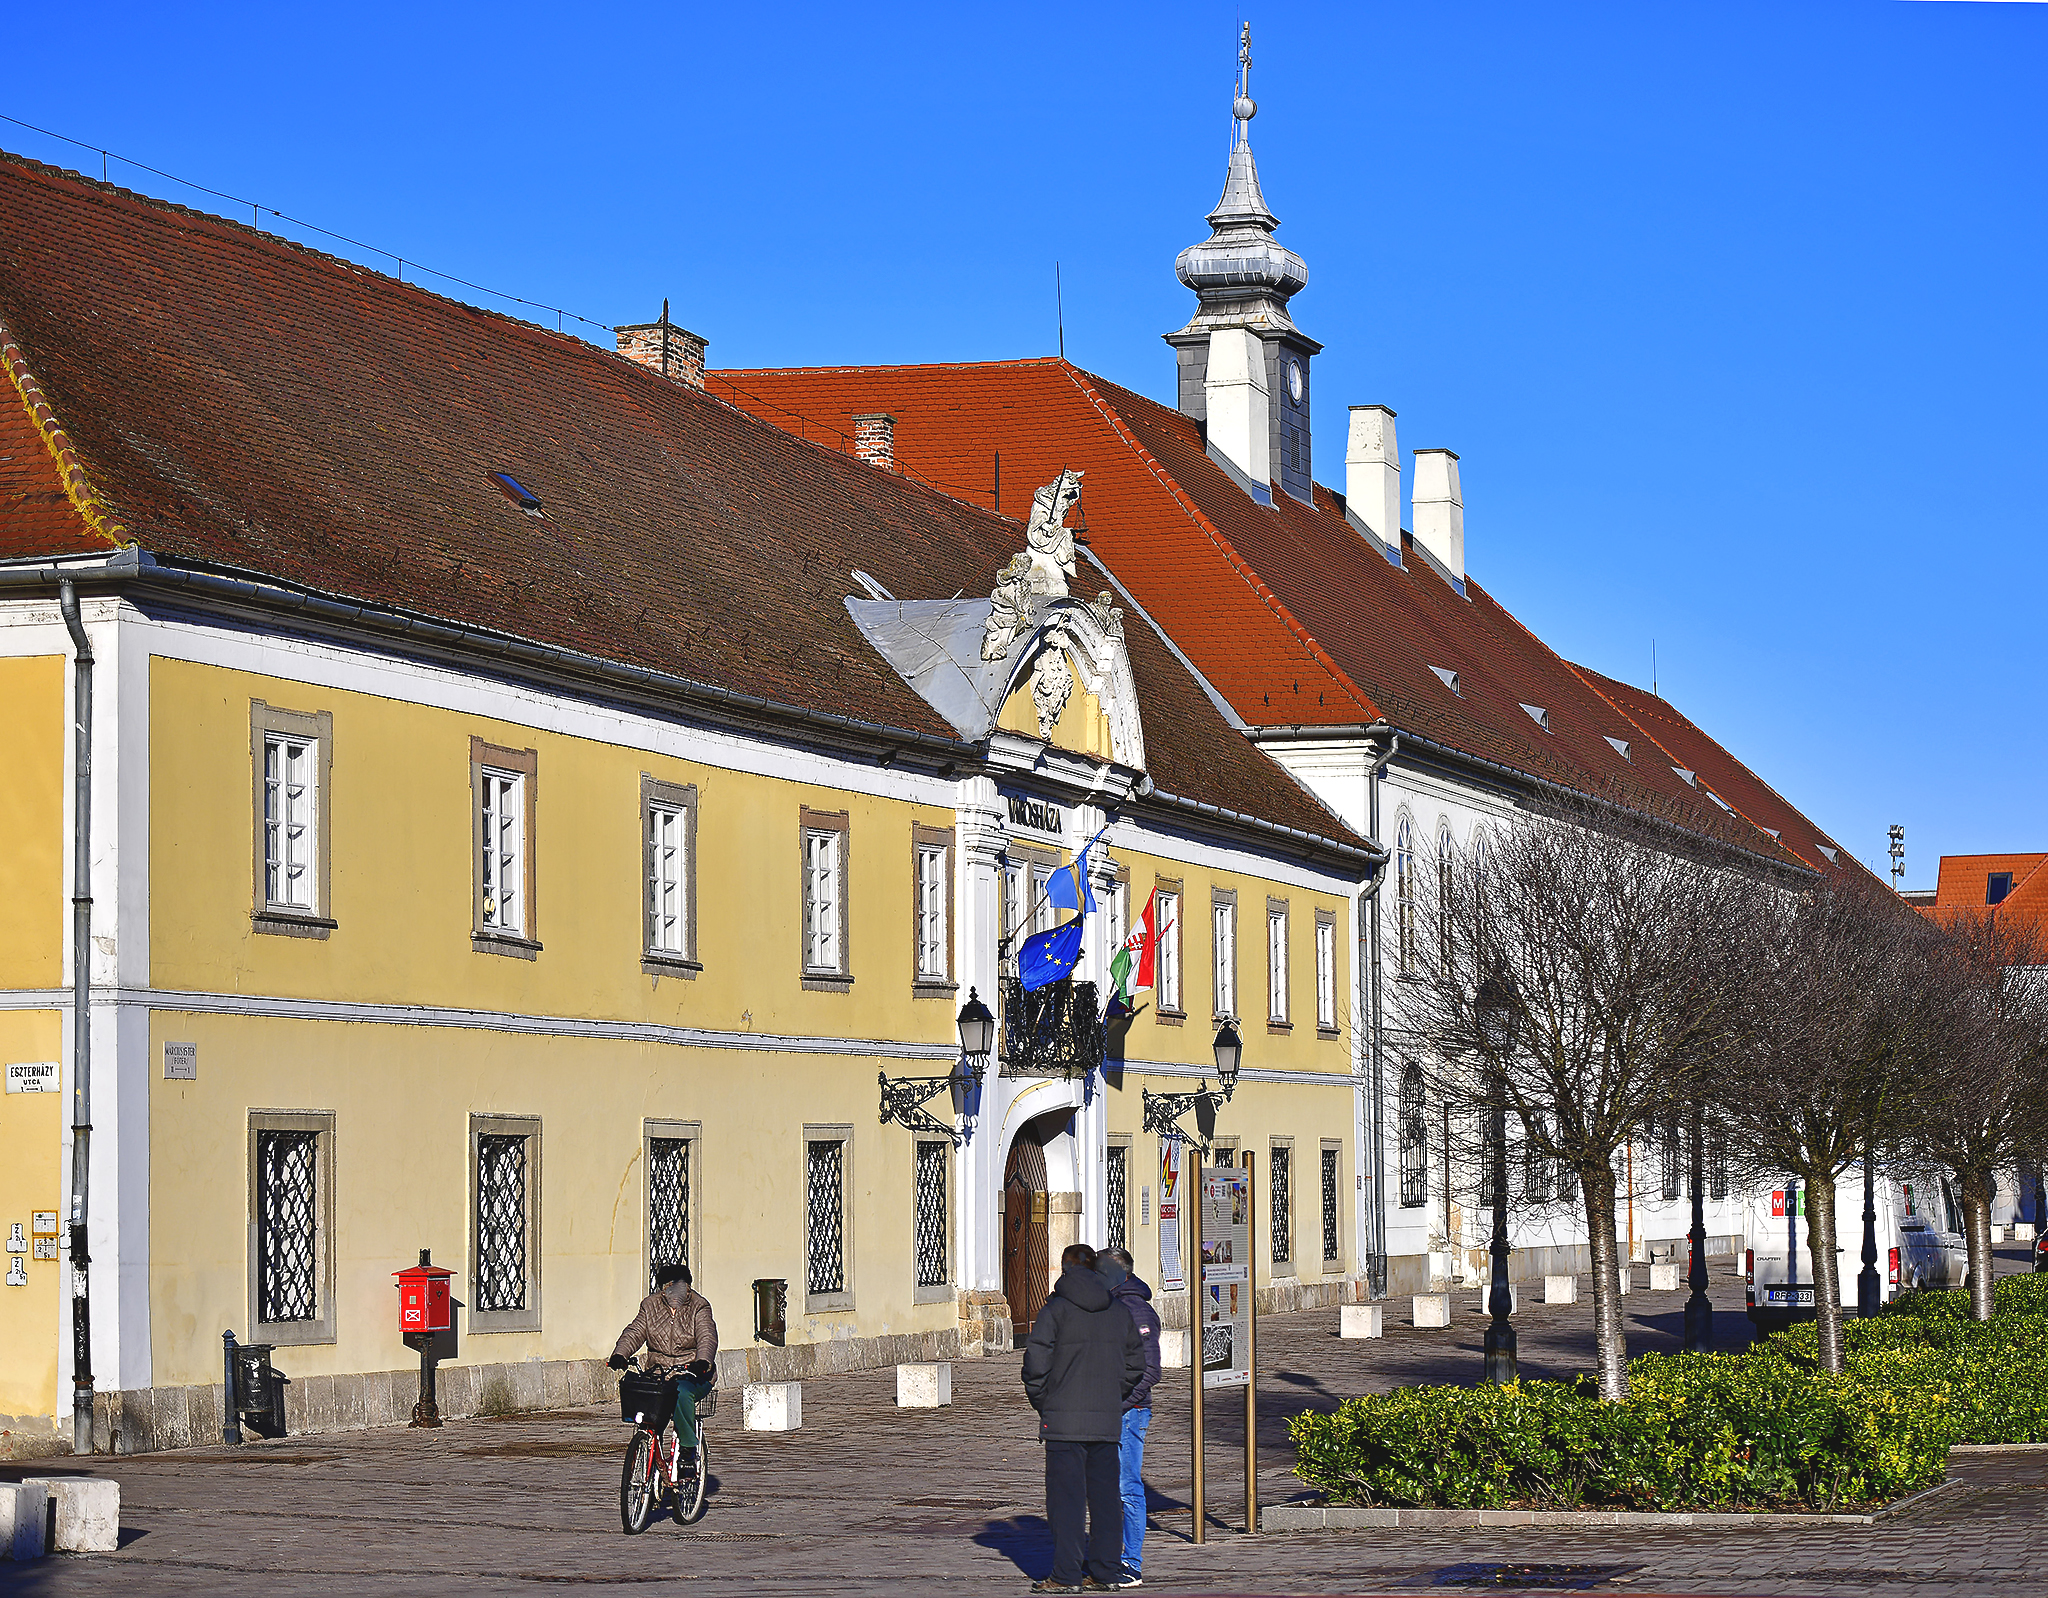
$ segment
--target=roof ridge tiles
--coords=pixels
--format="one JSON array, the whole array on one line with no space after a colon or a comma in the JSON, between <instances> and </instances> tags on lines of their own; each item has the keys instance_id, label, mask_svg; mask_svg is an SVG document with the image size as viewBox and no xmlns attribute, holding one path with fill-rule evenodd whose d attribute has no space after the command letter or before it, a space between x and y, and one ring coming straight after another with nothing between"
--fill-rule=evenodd
<instances>
[{"instance_id":1,"label":"roof ridge tiles","mask_svg":"<svg viewBox=\"0 0 2048 1598\"><path fill-rule=\"evenodd\" d=\"M1084 376L1111 388L1117 387L1069 365L1066 373L1079 391L1096 407L1122 442L1142 460L1189 517L1205 533L1241 579L1287 627L1365 715L1372 720L1382 719L1382 711L1325 648L1317 637L1267 585L1250 564L1165 467L1143 446L1111 404Z\"/></svg>"},{"instance_id":2,"label":"roof ridge tiles","mask_svg":"<svg viewBox=\"0 0 2048 1598\"><path fill-rule=\"evenodd\" d=\"M4 320L0 320L0 361L32 427L44 447L70 505L91 532L111 547L119 548L129 530L106 513L106 502L93 486L84 463L55 410L28 366L26 355Z\"/></svg>"}]
</instances>

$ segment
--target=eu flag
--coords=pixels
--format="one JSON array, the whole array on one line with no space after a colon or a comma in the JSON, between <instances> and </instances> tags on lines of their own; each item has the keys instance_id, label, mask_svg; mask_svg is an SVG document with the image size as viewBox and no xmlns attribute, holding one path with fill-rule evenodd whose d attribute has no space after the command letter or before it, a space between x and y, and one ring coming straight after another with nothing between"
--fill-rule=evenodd
<instances>
[{"instance_id":1,"label":"eu flag","mask_svg":"<svg viewBox=\"0 0 2048 1598\"><path fill-rule=\"evenodd\" d=\"M1018 963L1022 985L1026 991L1034 991L1070 976L1078 963L1083 945L1083 918L1077 917L1052 930L1035 934L1025 940L1020 949Z\"/></svg>"}]
</instances>

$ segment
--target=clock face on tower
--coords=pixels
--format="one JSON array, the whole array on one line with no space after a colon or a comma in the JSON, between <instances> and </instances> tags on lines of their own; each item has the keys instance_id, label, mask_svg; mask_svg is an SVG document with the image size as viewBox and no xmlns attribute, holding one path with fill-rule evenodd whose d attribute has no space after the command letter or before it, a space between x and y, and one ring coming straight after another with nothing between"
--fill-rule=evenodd
<instances>
[{"instance_id":1,"label":"clock face on tower","mask_svg":"<svg viewBox=\"0 0 2048 1598\"><path fill-rule=\"evenodd\" d=\"M1288 397L1293 405L1298 406L1302 403L1304 387L1304 376L1301 364L1298 360L1290 359L1285 362L1285 380Z\"/></svg>"}]
</instances>

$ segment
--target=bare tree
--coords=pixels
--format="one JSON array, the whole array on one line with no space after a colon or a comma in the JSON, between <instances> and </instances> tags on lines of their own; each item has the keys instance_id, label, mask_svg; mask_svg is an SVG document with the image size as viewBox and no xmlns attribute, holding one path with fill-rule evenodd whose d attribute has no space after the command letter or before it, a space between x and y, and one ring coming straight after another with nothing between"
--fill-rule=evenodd
<instances>
[{"instance_id":1,"label":"bare tree","mask_svg":"<svg viewBox=\"0 0 2048 1598\"><path fill-rule=\"evenodd\" d=\"M1935 935L1922 968L1928 984L1928 1018L1936 1034L1925 1054L1906 1137L1915 1154L1951 1168L1958 1178L1964 1213L1973 1319L1986 1320L1992 1313L1994 1265L1989 1231L1997 1171L2029 1159L2048 1136L2048 949L2034 926L1990 912L1954 917Z\"/></svg>"},{"instance_id":2,"label":"bare tree","mask_svg":"<svg viewBox=\"0 0 2048 1598\"><path fill-rule=\"evenodd\" d=\"M1739 875L1698 837L1592 802L1517 816L1476 843L1460 869L1420 874L1419 935L1401 939L1393 1007L1439 1103L1479 1124L1502 1105L1521 1126L1525 1158L1552 1162L1570 1175L1564 1189L1582 1201L1592 1259L1600 1388L1609 1401L1627 1396L1616 1218L1618 1151L1688 1097L1728 1006L1730 928L1742 898Z\"/></svg>"},{"instance_id":3,"label":"bare tree","mask_svg":"<svg viewBox=\"0 0 2048 1598\"><path fill-rule=\"evenodd\" d=\"M1838 1373L1844 1366L1836 1181L1857 1160L1873 1153L1874 1131L1896 1124L1907 1111L1927 1045L1924 922L1887 892L1852 881L1836 881L1788 895L1759 885L1750 891L1737 1015L1705 1085L1718 1120L1727 1130L1747 1186L1790 1177L1802 1188L1822 1365Z\"/></svg>"}]
</instances>

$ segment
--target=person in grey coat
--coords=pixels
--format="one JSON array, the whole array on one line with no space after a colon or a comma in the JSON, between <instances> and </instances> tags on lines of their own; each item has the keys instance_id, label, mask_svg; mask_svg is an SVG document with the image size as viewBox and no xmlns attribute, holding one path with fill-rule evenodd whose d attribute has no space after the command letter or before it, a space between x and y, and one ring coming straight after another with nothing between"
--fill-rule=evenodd
<instances>
[{"instance_id":1,"label":"person in grey coat","mask_svg":"<svg viewBox=\"0 0 2048 1598\"><path fill-rule=\"evenodd\" d=\"M1082 1591L1084 1573L1098 1588L1127 1585L1122 1563L1123 1509L1118 1475L1125 1402L1146 1376L1147 1359L1137 1324L1096 1273L1097 1251L1082 1243L1063 1251L1061 1275L1032 1325L1021 1372L1027 1396L1040 1418L1040 1436L1046 1448L1047 1517L1055 1539L1052 1573L1032 1586L1033 1592L1070 1593Z\"/></svg>"}]
</instances>

